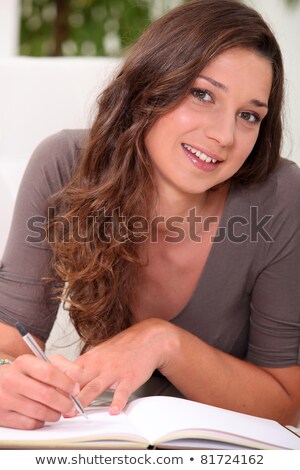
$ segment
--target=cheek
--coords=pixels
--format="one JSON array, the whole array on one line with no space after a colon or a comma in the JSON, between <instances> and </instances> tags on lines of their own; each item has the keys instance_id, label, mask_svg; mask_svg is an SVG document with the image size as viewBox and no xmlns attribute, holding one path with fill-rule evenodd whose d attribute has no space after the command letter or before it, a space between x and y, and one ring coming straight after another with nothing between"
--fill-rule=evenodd
<instances>
[{"instance_id":1,"label":"cheek","mask_svg":"<svg viewBox=\"0 0 300 470\"><path fill-rule=\"evenodd\" d=\"M160 133L160 128L155 123L154 125L148 132L145 138L145 145L148 153L150 157L151 158L155 157L155 155L157 151L159 146L159 142L160 142L164 142ZM161 143L161 147L163 144Z\"/></svg>"},{"instance_id":2,"label":"cheek","mask_svg":"<svg viewBox=\"0 0 300 470\"><path fill-rule=\"evenodd\" d=\"M171 113L170 113L168 117L170 126L173 126L174 132L178 133L181 131L189 131L196 127L198 128L201 124L201 115L198 110L198 112L193 111L190 107L185 105L178 108Z\"/></svg>"},{"instance_id":3,"label":"cheek","mask_svg":"<svg viewBox=\"0 0 300 470\"><path fill-rule=\"evenodd\" d=\"M181 127L181 125L174 113L168 113L168 114L158 119L148 132L145 138L145 143L147 150L150 155L154 157L155 153L160 149L160 151L169 146L176 138L178 131Z\"/></svg>"},{"instance_id":4,"label":"cheek","mask_svg":"<svg viewBox=\"0 0 300 470\"><path fill-rule=\"evenodd\" d=\"M151 128L145 138L145 145L150 156L154 159L158 152L164 152L162 151L172 150L185 140L183 136L192 131L199 128L201 125L199 113L192 110L190 108L185 102L173 110L158 119Z\"/></svg>"},{"instance_id":5,"label":"cheek","mask_svg":"<svg viewBox=\"0 0 300 470\"><path fill-rule=\"evenodd\" d=\"M165 115L161 117L159 121L162 127L171 131L176 135L179 134L180 130L188 128L199 120L199 109L197 113L195 110L193 110L188 100L186 100L180 104L175 108L171 111Z\"/></svg>"}]
</instances>

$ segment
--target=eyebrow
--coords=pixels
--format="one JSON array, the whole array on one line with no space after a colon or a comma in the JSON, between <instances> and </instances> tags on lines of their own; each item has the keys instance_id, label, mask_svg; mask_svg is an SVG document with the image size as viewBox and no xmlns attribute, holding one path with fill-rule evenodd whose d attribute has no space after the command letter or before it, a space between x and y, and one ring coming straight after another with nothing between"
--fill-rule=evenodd
<instances>
[{"instance_id":1,"label":"eyebrow","mask_svg":"<svg viewBox=\"0 0 300 470\"><path fill-rule=\"evenodd\" d=\"M206 80L214 86L226 92L228 92L228 87L225 85L215 80L210 77L203 75L199 75L199 78L202 78ZM252 104L257 107L264 107L268 109L268 105L265 103L259 100L255 99L251 99L250 102Z\"/></svg>"}]
</instances>

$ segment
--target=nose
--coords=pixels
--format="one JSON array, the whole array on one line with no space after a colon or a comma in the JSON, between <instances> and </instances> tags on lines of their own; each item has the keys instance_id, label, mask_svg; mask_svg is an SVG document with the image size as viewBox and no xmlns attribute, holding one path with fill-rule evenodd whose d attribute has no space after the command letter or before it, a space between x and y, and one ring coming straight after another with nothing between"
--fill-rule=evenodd
<instances>
[{"instance_id":1,"label":"nose","mask_svg":"<svg viewBox=\"0 0 300 470\"><path fill-rule=\"evenodd\" d=\"M205 128L205 132L208 138L216 141L220 146L225 147L231 147L234 141L235 127L235 116L232 116L231 113L220 112L218 113L214 113L209 123Z\"/></svg>"}]
</instances>

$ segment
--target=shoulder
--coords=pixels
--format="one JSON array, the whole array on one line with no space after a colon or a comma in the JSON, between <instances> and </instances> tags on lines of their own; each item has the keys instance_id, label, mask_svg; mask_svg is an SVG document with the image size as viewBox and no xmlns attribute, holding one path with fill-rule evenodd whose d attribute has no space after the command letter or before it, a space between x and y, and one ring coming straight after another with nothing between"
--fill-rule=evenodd
<instances>
[{"instance_id":1,"label":"shoulder","mask_svg":"<svg viewBox=\"0 0 300 470\"><path fill-rule=\"evenodd\" d=\"M263 183L253 185L249 187L249 191L251 203L263 208L274 216L284 216L295 214L300 220L300 169L296 163L287 159L281 158L277 167Z\"/></svg>"},{"instance_id":2,"label":"shoulder","mask_svg":"<svg viewBox=\"0 0 300 470\"><path fill-rule=\"evenodd\" d=\"M63 130L48 137L39 144L34 151L26 169L24 177L25 181L31 181L39 192L43 193L45 197L50 195L59 190L71 177L78 163L88 137L88 130L81 130Z\"/></svg>"},{"instance_id":3,"label":"shoulder","mask_svg":"<svg viewBox=\"0 0 300 470\"><path fill-rule=\"evenodd\" d=\"M88 134L88 129L65 129L49 136L42 141L37 148L41 147L45 148L70 149L81 149L84 147Z\"/></svg>"},{"instance_id":4,"label":"shoulder","mask_svg":"<svg viewBox=\"0 0 300 470\"><path fill-rule=\"evenodd\" d=\"M284 258L288 259L289 255L293 254L290 258L292 263L299 257L300 243L300 169L296 163L285 159L281 159L276 169L269 176L265 182L250 189L251 197L251 205L256 205L259 221L267 221L265 227L272 242L268 238L266 244L264 239L260 241L265 253L265 259L262 255L261 261L270 262Z\"/></svg>"},{"instance_id":5,"label":"shoulder","mask_svg":"<svg viewBox=\"0 0 300 470\"><path fill-rule=\"evenodd\" d=\"M87 140L88 131L83 129L76 129L74 130L63 130L52 135L43 140L37 147L33 153L31 161L39 160L39 164L50 164L55 161L60 164L69 166L75 164L84 147Z\"/></svg>"},{"instance_id":6,"label":"shoulder","mask_svg":"<svg viewBox=\"0 0 300 470\"><path fill-rule=\"evenodd\" d=\"M254 184L247 186L235 186L232 191L230 216L242 215L245 223L240 230L248 235L247 239L256 243L249 243L249 253L252 253L251 259L255 259L255 263L258 267L263 266L272 259L285 250L296 250L300 249L300 169L295 162L281 158L277 167L268 177L264 182Z\"/></svg>"},{"instance_id":7,"label":"shoulder","mask_svg":"<svg viewBox=\"0 0 300 470\"><path fill-rule=\"evenodd\" d=\"M298 203L300 200L300 191L299 193L300 185L300 169L296 163L292 161L282 158L279 163L278 167L270 177L270 178L274 180L276 186L274 192L285 200L296 199Z\"/></svg>"},{"instance_id":8,"label":"shoulder","mask_svg":"<svg viewBox=\"0 0 300 470\"><path fill-rule=\"evenodd\" d=\"M277 168L271 176L270 179L273 181L274 187L273 214L283 221L289 219L290 223L295 226L300 226L300 169L296 163L292 161L284 159L281 159Z\"/></svg>"}]
</instances>

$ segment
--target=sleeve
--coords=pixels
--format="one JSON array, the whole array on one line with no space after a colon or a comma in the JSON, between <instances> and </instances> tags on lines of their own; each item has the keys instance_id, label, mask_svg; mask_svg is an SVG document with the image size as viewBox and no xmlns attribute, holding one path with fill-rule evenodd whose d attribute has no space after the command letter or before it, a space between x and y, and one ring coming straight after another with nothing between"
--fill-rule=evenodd
<instances>
[{"instance_id":1,"label":"sleeve","mask_svg":"<svg viewBox=\"0 0 300 470\"><path fill-rule=\"evenodd\" d=\"M8 240L0 266L0 321L12 325L19 321L23 323L30 333L46 342L56 317L59 303L54 294L53 285L43 279L49 275L52 255L46 236L44 225L48 214L48 201L51 196L58 191L71 176L78 152L74 137L74 131L61 131L43 141L34 152L25 171L18 193Z\"/></svg>"},{"instance_id":2,"label":"sleeve","mask_svg":"<svg viewBox=\"0 0 300 470\"><path fill-rule=\"evenodd\" d=\"M260 267L258 271L251 298L250 332L247 359L252 362L265 367L285 367L300 364L300 169L294 164L290 164L285 170L281 176L276 179L276 186L273 201L273 212L269 230L272 240L263 244L264 248L259 260L256 260Z\"/></svg>"}]
</instances>

